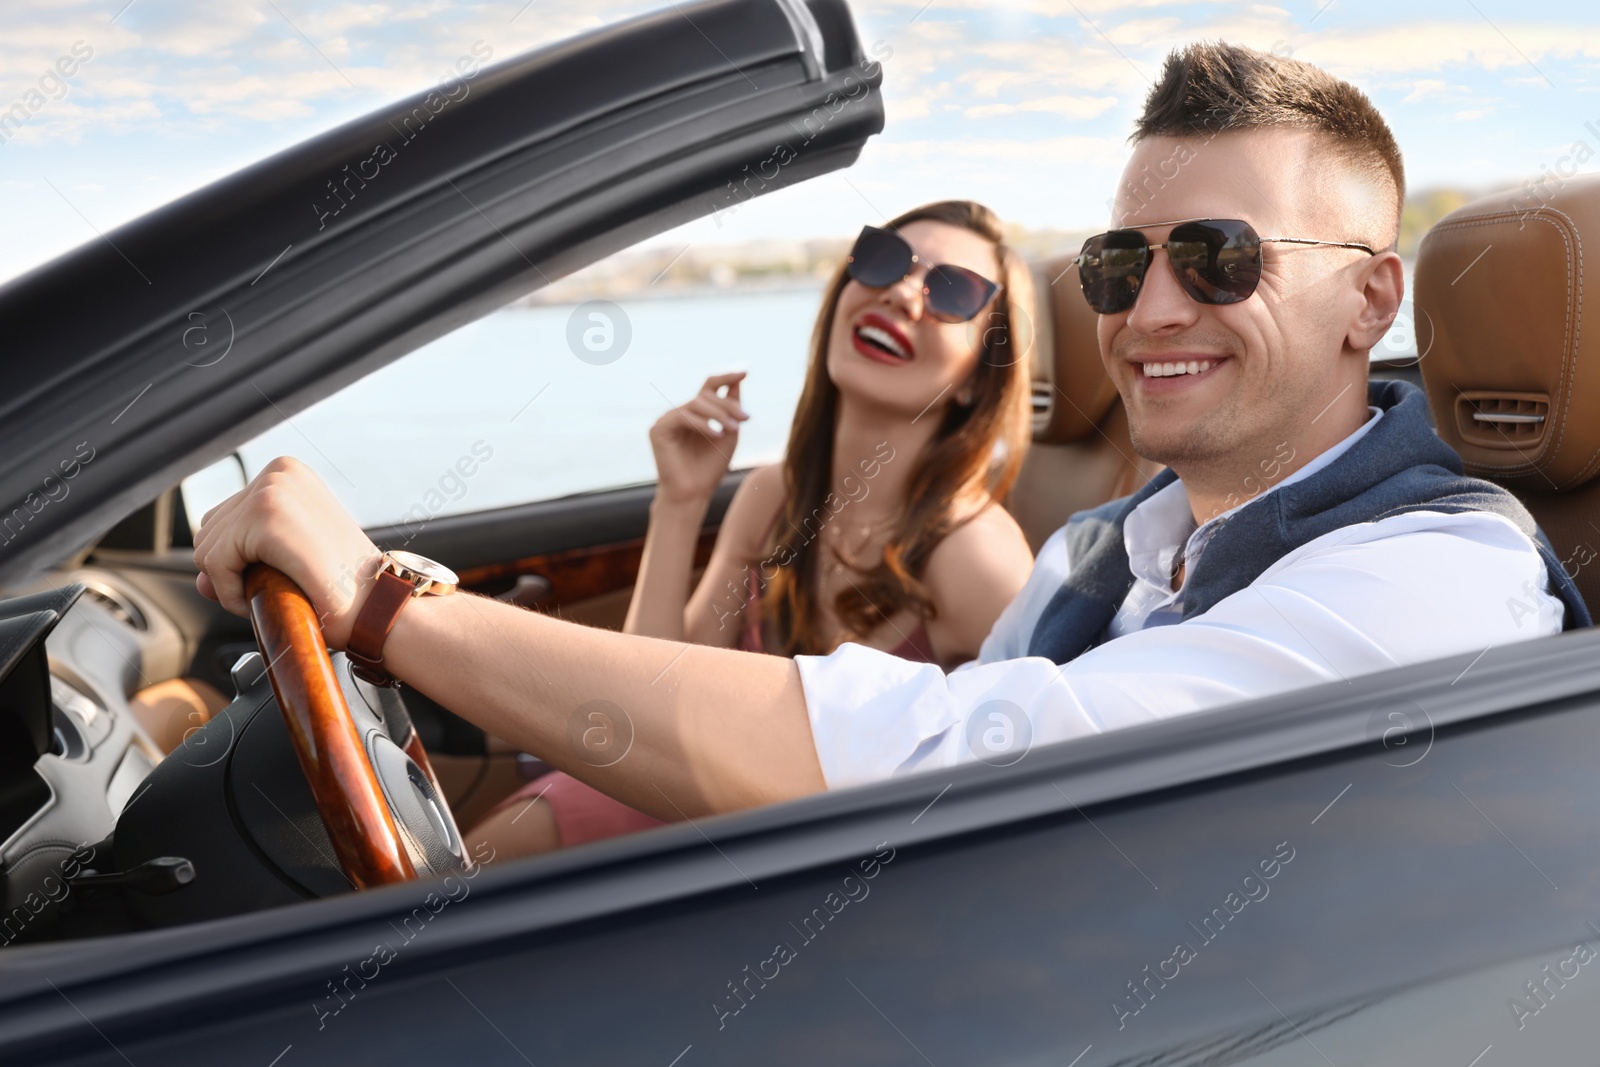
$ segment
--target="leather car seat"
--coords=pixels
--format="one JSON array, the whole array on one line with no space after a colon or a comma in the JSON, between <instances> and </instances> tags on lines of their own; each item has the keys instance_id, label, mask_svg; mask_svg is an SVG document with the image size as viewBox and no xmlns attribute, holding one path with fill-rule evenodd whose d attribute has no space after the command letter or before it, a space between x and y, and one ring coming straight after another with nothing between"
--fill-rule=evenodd
<instances>
[{"instance_id":1,"label":"leather car seat","mask_svg":"<svg viewBox=\"0 0 1600 1067\"><path fill-rule=\"evenodd\" d=\"M1518 203L1521 194L1501 192L1462 206L1435 225L1422 241L1414 273L1421 369L1438 433L1461 454L1468 473L1497 482L1517 494L1537 519L1592 611L1600 607L1600 415L1600 286L1585 283L1584 239L1600 243L1600 178L1569 179L1540 202Z\"/></svg>"},{"instance_id":2,"label":"leather car seat","mask_svg":"<svg viewBox=\"0 0 1600 1067\"><path fill-rule=\"evenodd\" d=\"M1083 297L1073 256L1065 256L1034 266L1036 321L1032 350L1034 393L1034 441L1007 503L1034 551L1073 514L1135 491L1161 469L1161 465L1140 459L1132 450L1126 413L1116 389L1102 365L1096 334L1097 317Z\"/></svg>"}]
</instances>

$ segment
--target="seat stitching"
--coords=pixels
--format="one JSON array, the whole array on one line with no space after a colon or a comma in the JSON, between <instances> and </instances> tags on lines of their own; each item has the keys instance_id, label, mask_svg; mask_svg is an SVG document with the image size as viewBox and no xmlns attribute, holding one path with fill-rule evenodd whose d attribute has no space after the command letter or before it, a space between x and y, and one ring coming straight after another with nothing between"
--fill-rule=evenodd
<instances>
[{"instance_id":1,"label":"seat stitching","mask_svg":"<svg viewBox=\"0 0 1600 1067\"><path fill-rule=\"evenodd\" d=\"M1572 341L1572 380L1566 385L1566 405L1569 409L1577 389L1575 384L1577 354L1581 347L1581 334L1583 305L1580 298L1574 318ZM1577 291L1580 295L1585 292L1583 268L1584 264L1581 248L1581 232L1565 212L1559 212L1568 223L1572 241L1578 245L1576 257ZM1562 488L1575 488L1590 479L1600 465L1600 447L1597 447L1572 481ZM1563 412L1563 433L1570 414ZM1569 307L1572 299L1569 292Z\"/></svg>"}]
</instances>

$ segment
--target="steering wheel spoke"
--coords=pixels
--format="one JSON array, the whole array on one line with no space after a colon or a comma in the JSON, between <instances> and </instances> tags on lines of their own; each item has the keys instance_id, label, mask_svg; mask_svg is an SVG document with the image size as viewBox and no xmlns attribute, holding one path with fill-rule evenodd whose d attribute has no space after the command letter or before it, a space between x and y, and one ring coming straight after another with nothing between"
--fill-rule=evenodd
<instances>
[{"instance_id":1,"label":"steering wheel spoke","mask_svg":"<svg viewBox=\"0 0 1600 1067\"><path fill-rule=\"evenodd\" d=\"M358 889L414 880L417 874L348 706L312 604L296 584L279 571L263 564L252 565L244 575L253 628L267 665L267 674L290 734L293 747L346 878ZM406 745L406 752L431 781L437 781L420 742Z\"/></svg>"}]
</instances>

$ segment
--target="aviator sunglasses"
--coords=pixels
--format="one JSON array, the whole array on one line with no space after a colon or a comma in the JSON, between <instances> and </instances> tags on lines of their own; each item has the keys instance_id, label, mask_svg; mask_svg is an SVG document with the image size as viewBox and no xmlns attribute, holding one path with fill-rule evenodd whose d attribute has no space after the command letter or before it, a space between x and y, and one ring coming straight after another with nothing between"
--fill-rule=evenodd
<instances>
[{"instance_id":1,"label":"aviator sunglasses","mask_svg":"<svg viewBox=\"0 0 1600 1067\"><path fill-rule=\"evenodd\" d=\"M1261 246L1266 243L1284 243L1357 249L1376 256L1373 248L1359 243L1280 237L1262 238L1245 220L1195 219L1174 224L1165 243L1153 244L1137 229L1113 230L1087 239L1077 260L1083 293L1092 310L1104 316L1124 312L1134 307L1155 250L1165 248L1170 267L1180 287L1192 299L1207 306L1240 303L1254 294L1262 274Z\"/></svg>"},{"instance_id":2,"label":"aviator sunglasses","mask_svg":"<svg viewBox=\"0 0 1600 1067\"><path fill-rule=\"evenodd\" d=\"M931 317L946 323L966 322L974 318L1002 287L967 268L946 264L930 265L923 280L924 306ZM907 241L891 230L865 226L859 236L847 261L846 272L854 280L867 288L883 289L907 277L920 260Z\"/></svg>"}]
</instances>

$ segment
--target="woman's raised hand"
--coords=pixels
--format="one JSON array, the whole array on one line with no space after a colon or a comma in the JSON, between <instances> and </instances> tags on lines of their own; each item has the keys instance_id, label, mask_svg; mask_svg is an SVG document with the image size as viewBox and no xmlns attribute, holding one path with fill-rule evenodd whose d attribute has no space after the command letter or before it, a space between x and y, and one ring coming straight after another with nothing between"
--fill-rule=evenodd
<instances>
[{"instance_id":1,"label":"woman's raised hand","mask_svg":"<svg viewBox=\"0 0 1600 1067\"><path fill-rule=\"evenodd\" d=\"M697 395L687 403L666 413L652 426L649 435L658 473L658 498L676 502L707 502L730 467L741 423L748 418L739 401L740 384L747 374L743 371L709 377Z\"/></svg>"}]
</instances>

